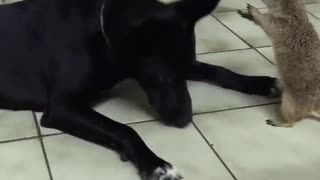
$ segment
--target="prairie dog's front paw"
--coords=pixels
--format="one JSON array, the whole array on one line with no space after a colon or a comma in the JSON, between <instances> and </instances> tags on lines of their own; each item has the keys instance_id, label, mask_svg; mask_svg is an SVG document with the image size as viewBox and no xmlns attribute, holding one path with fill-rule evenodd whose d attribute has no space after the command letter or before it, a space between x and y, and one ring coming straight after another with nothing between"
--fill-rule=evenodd
<instances>
[{"instance_id":1,"label":"prairie dog's front paw","mask_svg":"<svg viewBox=\"0 0 320 180\"><path fill-rule=\"evenodd\" d=\"M259 10L253 6L249 4L247 4L247 10L248 11L244 12L240 10L237 11L240 16L242 16L242 17L251 21L254 21L254 16L258 14L260 14Z\"/></svg>"}]
</instances>

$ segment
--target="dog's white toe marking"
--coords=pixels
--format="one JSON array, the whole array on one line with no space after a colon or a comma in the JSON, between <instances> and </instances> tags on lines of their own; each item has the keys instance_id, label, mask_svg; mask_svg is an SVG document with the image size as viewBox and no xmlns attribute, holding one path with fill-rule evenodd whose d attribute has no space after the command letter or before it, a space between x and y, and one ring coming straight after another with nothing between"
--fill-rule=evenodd
<instances>
[{"instance_id":1,"label":"dog's white toe marking","mask_svg":"<svg viewBox=\"0 0 320 180\"><path fill-rule=\"evenodd\" d=\"M178 172L177 168L168 166L164 166L166 167L159 167L155 170L154 174L159 174L160 176L159 175L159 180L179 180L183 179L182 175Z\"/></svg>"}]
</instances>

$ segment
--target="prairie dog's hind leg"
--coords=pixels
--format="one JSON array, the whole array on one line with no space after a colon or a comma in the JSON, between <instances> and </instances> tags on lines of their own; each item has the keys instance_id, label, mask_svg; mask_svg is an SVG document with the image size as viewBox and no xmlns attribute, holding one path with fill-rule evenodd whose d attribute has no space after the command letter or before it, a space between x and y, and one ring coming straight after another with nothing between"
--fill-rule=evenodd
<instances>
[{"instance_id":1,"label":"prairie dog's hind leg","mask_svg":"<svg viewBox=\"0 0 320 180\"><path fill-rule=\"evenodd\" d=\"M282 119L280 120L272 120L270 119L266 120L266 123L271 126L278 127L285 127L290 128L288 127L293 127L294 123L302 119L304 116L303 110L299 109L292 97L289 94L285 93L282 96L281 113Z\"/></svg>"}]
</instances>

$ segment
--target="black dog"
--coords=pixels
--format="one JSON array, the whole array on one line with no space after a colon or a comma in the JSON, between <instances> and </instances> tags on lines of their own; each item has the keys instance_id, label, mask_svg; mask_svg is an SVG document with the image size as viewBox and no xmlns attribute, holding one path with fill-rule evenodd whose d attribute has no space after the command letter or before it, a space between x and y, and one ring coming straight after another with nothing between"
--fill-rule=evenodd
<instances>
[{"instance_id":1,"label":"black dog","mask_svg":"<svg viewBox=\"0 0 320 180\"><path fill-rule=\"evenodd\" d=\"M0 108L19 110L31 110L44 112L41 122L41 126L58 129L72 135L115 150L120 153L123 159L131 161L137 168L143 180L174 180L182 178L172 165L155 155L145 144L139 136L132 128L114 121L94 111L90 106L91 100L101 92L109 89L126 78L132 78L136 80L146 93L150 103L157 111L166 124L181 128L187 126L192 120L191 100L187 89L186 80L207 81L218 84L223 87L249 94L271 96L276 92L275 79L268 77L256 77L240 75L220 67L206 64L195 61L195 42L194 27L196 22L202 17L209 14L217 5L220 0L185 0L165 5L155 0L28 0L21 2L0 7L0 85Z\"/></svg>"}]
</instances>

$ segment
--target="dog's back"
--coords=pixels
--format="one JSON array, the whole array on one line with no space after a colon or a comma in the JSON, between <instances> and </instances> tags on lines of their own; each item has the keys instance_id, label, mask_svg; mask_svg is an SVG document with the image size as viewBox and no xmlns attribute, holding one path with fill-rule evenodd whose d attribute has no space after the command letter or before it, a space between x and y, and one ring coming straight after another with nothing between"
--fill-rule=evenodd
<instances>
[{"instance_id":1,"label":"dog's back","mask_svg":"<svg viewBox=\"0 0 320 180\"><path fill-rule=\"evenodd\" d=\"M94 57L102 54L95 51L105 51L106 49L103 39L96 40L89 35L100 32L91 32L100 30L99 12L91 10L101 5L98 0L91 3L84 0L27 0L21 2L0 6L0 40L0 83L2 86L0 89L0 108L11 109L25 109L40 110L46 102L50 81L55 72L55 68L63 62L65 66L69 63L81 67L81 59L70 58L71 53L79 53L81 48L86 48L92 44L98 47L91 50ZM62 62L57 59L66 59ZM89 54L83 54L82 58ZM93 42L89 42L91 37Z\"/></svg>"},{"instance_id":2,"label":"dog's back","mask_svg":"<svg viewBox=\"0 0 320 180\"><path fill-rule=\"evenodd\" d=\"M32 104L37 107L40 99L44 99L45 93L44 87L40 79L34 77L41 77L46 72L41 72L40 69L44 70L47 62L45 58L45 48L41 42L40 32L43 27L40 22L44 17L39 15L40 8L38 8L38 4L42 2L37 0L29 2L30 0L7 5L0 6L0 56L1 54L0 63L0 83L2 87L0 89L0 106L4 108L5 107L16 109L16 104L22 104L18 109L25 108L23 104ZM15 93L14 97L10 96Z\"/></svg>"}]
</instances>

